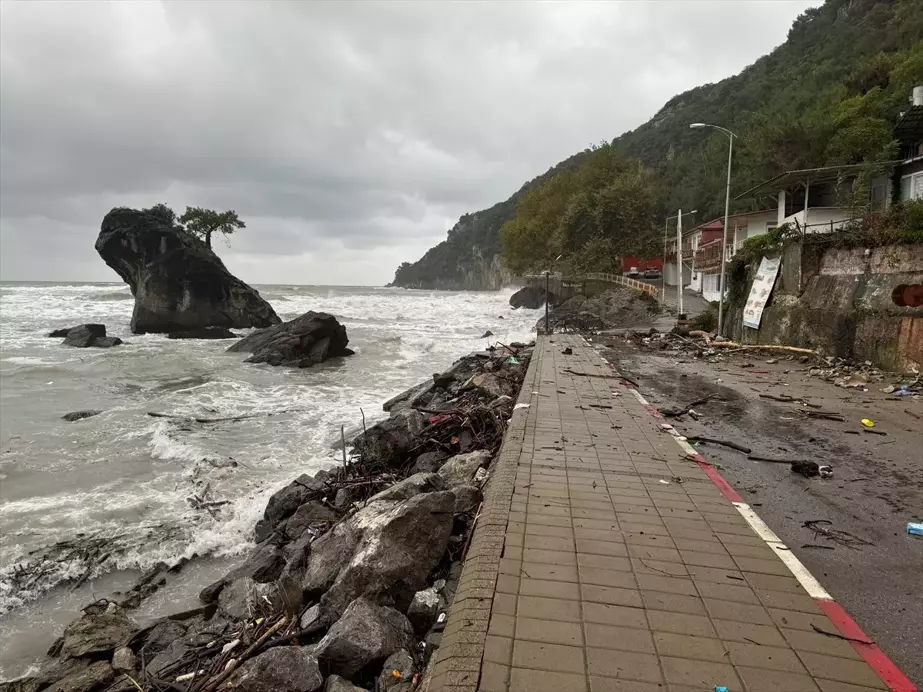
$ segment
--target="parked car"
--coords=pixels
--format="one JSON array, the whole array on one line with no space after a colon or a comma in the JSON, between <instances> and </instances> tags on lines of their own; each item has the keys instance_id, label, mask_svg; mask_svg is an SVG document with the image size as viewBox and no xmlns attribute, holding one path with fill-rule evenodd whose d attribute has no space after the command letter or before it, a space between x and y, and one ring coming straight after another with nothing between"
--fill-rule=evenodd
<instances>
[{"instance_id":1,"label":"parked car","mask_svg":"<svg viewBox=\"0 0 923 692\"><path fill-rule=\"evenodd\" d=\"M643 274L644 278L652 279L656 279L661 278L661 273L659 269L653 268L647 268Z\"/></svg>"},{"instance_id":2,"label":"parked car","mask_svg":"<svg viewBox=\"0 0 923 692\"><path fill-rule=\"evenodd\" d=\"M632 278L636 278L640 277L641 273L639 271L637 267L630 267L629 271L627 273L627 277Z\"/></svg>"}]
</instances>

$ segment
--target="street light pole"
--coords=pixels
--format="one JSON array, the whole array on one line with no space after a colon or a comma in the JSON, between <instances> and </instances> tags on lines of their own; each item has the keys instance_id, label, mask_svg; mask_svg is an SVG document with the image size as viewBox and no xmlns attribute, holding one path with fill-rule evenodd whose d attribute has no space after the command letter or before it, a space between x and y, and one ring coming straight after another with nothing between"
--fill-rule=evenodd
<instances>
[{"instance_id":1,"label":"street light pole","mask_svg":"<svg viewBox=\"0 0 923 692\"><path fill-rule=\"evenodd\" d=\"M718 333L723 335L724 317L724 312L723 308L725 296L726 254L729 212L729 202L732 168L733 140L736 135L728 129L715 125L700 123L692 123L689 128L710 127L724 132L729 138L729 147L726 188L726 198L721 255L721 265L719 285Z\"/></svg>"}]
</instances>

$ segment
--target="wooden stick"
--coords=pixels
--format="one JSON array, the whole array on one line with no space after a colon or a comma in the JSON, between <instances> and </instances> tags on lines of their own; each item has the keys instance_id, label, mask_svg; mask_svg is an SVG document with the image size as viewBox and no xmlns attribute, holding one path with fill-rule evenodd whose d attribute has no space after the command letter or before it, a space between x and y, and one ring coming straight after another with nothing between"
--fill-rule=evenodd
<instances>
[{"instance_id":1,"label":"wooden stick","mask_svg":"<svg viewBox=\"0 0 923 692\"><path fill-rule=\"evenodd\" d=\"M284 616L275 624L271 627L258 639L249 647L231 664L223 671L212 679L202 688L202 692L212 692L224 681L245 661L258 649L274 634L288 622L288 618Z\"/></svg>"},{"instance_id":2,"label":"wooden stick","mask_svg":"<svg viewBox=\"0 0 923 692\"><path fill-rule=\"evenodd\" d=\"M816 350L811 349L781 345L775 345L741 344L736 342L727 341L723 342L713 342L711 345L712 348L733 348L743 350L757 350L761 349L770 350L779 350L807 354L816 354Z\"/></svg>"}]
</instances>

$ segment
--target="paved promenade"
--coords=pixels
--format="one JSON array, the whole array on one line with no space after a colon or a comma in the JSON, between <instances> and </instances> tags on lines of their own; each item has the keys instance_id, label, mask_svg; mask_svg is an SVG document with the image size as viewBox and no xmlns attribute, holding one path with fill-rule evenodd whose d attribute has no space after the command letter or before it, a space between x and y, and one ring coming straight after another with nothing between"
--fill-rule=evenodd
<instances>
[{"instance_id":1,"label":"paved promenade","mask_svg":"<svg viewBox=\"0 0 923 692\"><path fill-rule=\"evenodd\" d=\"M521 404L495 466L429 687L430 692L712 692L720 685L732 692L862 692L915 689L876 647L841 639L845 626L830 619L817 596L824 591L806 572L797 579L782 558L784 546L773 550L753 524L714 481L590 346L576 335L541 338L519 400ZM878 655L885 663L869 665Z\"/></svg>"}]
</instances>

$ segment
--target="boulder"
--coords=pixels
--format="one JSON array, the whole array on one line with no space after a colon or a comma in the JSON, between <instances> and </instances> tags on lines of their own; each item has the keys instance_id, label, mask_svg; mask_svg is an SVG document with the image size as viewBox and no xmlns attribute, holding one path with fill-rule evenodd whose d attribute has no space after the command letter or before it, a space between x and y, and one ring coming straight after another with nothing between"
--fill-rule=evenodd
<instances>
[{"instance_id":1,"label":"boulder","mask_svg":"<svg viewBox=\"0 0 923 692\"><path fill-rule=\"evenodd\" d=\"M129 285L135 300L130 330L135 333L186 331L208 326L235 328L266 327L281 322L272 307L251 287L231 274L214 252L196 237L177 226L172 219L153 210L115 208L104 217L95 246L102 259Z\"/></svg>"},{"instance_id":2,"label":"boulder","mask_svg":"<svg viewBox=\"0 0 923 692\"><path fill-rule=\"evenodd\" d=\"M414 462L413 468L414 472L436 472L450 455L440 450L423 453L418 456Z\"/></svg>"},{"instance_id":3,"label":"boulder","mask_svg":"<svg viewBox=\"0 0 923 692\"><path fill-rule=\"evenodd\" d=\"M351 601L359 597L393 601L401 611L406 609L415 593L426 585L428 574L444 555L451 534L455 499L451 492L430 492L413 497L401 503L377 502L356 513L351 519L352 525L363 534L354 553L320 601L323 610L334 615L341 613Z\"/></svg>"},{"instance_id":4,"label":"boulder","mask_svg":"<svg viewBox=\"0 0 923 692\"><path fill-rule=\"evenodd\" d=\"M82 327L94 337L106 337L106 328L104 324L89 323L91 324L78 325L70 327L54 330L48 334L48 337L55 338L66 338L71 331Z\"/></svg>"},{"instance_id":5,"label":"boulder","mask_svg":"<svg viewBox=\"0 0 923 692\"><path fill-rule=\"evenodd\" d=\"M261 609L281 607L283 604L276 585L271 583L258 583L251 578L244 576L233 580L222 589L218 598L218 604L220 609L225 615L234 620L246 620L256 615Z\"/></svg>"},{"instance_id":6,"label":"boulder","mask_svg":"<svg viewBox=\"0 0 923 692\"><path fill-rule=\"evenodd\" d=\"M332 672L349 678L364 668L379 664L390 655L402 649L412 650L415 644L412 627L406 617L394 609L376 605L363 597L350 603L341 617L315 647L314 652L318 659L326 664Z\"/></svg>"},{"instance_id":7,"label":"boulder","mask_svg":"<svg viewBox=\"0 0 923 692\"><path fill-rule=\"evenodd\" d=\"M489 464L491 459L491 453L485 449L453 456L440 467L438 473L444 480L447 487L452 488L457 486L471 484L478 469Z\"/></svg>"},{"instance_id":8,"label":"boulder","mask_svg":"<svg viewBox=\"0 0 923 692\"><path fill-rule=\"evenodd\" d=\"M477 511L483 499L481 489L475 485L461 485L451 489L455 499L454 514L471 514Z\"/></svg>"},{"instance_id":9,"label":"boulder","mask_svg":"<svg viewBox=\"0 0 923 692\"><path fill-rule=\"evenodd\" d=\"M219 600L224 589L234 581L243 578L248 578L259 584L270 583L278 578L286 563L286 559L282 548L267 541L254 548L242 564L228 573L217 581L203 588L199 595L199 599L204 603L213 603Z\"/></svg>"},{"instance_id":10,"label":"boulder","mask_svg":"<svg viewBox=\"0 0 923 692\"><path fill-rule=\"evenodd\" d=\"M518 290L512 294L509 300L509 304L514 308L537 309L545 305L548 293L542 288L528 286Z\"/></svg>"},{"instance_id":11,"label":"boulder","mask_svg":"<svg viewBox=\"0 0 923 692\"><path fill-rule=\"evenodd\" d=\"M107 337L105 333L105 325L81 325L68 330L64 336L63 345L80 348L94 347L105 348L122 344L122 340L116 337ZM51 332L54 334L59 332Z\"/></svg>"},{"instance_id":12,"label":"boulder","mask_svg":"<svg viewBox=\"0 0 923 692\"><path fill-rule=\"evenodd\" d=\"M327 590L352 557L359 542L361 533L354 528L352 521L363 512L358 512L351 520L338 524L315 541L311 546L311 554L302 584L303 590L309 594L319 594Z\"/></svg>"},{"instance_id":13,"label":"boulder","mask_svg":"<svg viewBox=\"0 0 923 692\"><path fill-rule=\"evenodd\" d=\"M98 415L103 412L100 410L84 410L80 411L76 411L65 414L62 419L69 422L75 422L80 420Z\"/></svg>"},{"instance_id":14,"label":"boulder","mask_svg":"<svg viewBox=\"0 0 923 692\"><path fill-rule=\"evenodd\" d=\"M378 685L377 689L383 692L393 690L399 685L406 683L412 682L414 667L414 659L407 651L402 649L390 655L383 664L381 672L378 677Z\"/></svg>"},{"instance_id":15,"label":"boulder","mask_svg":"<svg viewBox=\"0 0 923 692\"><path fill-rule=\"evenodd\" d=\"M337 675L331 675L327 680L324 688L324 692L369 692L364 688L358 687L347 680Z\"/></svg>"},{"instance_id":16,"label":"boulder","mask_svg":"<svg viewBox=\"0 0 923 692\"><path fill-rule=\"evenodd\" d=\"M128 673L136 670L137 664L137 659L130 647L124 646L115 650L111 664L114 670L121 673Z\"/></svg>"},{"instance_id":17,"label":"boulder","mask_svg":"<svg viewBox=\"0 0 923 692\"><path fill-rule=\"evenodd\" d=\"M422 637L431 628L435 621L441 605L440 595L435 587L430 587L415 594L407 611L407 616L413 627L416 634Z\"/></svg>"},{"instance_id":18,"label":"boulder","mask_svg":"<svg viewBox=\"0 0 923 692\"><path fill-rule=\"evenodd\" d=\"M338 517L334 511L319 501L313 500L301 505L289 519L285 521L283 532L289 540L298 540L309 528L334 523Z\"/></svg>"},{"instance_id":19,"label":"boulder","mask_svg":"<svg viewBox=\"0 0 923 692\"><path fill-rule=\"evenodd\" d=\"M323 483L306 474L302 475L271 496L264 511L264 517L273 529L283 520L294 514L301 505L317 496L324 488Z\"/></svg>"},{"instance_id":20,"label":"boulder","mask_svg":"<svg viewBox=\"0 0 923 692\"><path fill-rule=\"evenodd\" d=\"M97 661L82 669L74 672L58 680L44 690L47 692L86 692L103 687L112 681L115 676L115 672L110 664L105 661Z\"/></svg>"},{"instance_id":21,"label":"boulder","mask_svg":"<svg viewBox=\"0 0 923 692\"><path fill-rule=\"evenodd\" d=\"M36 667L30 667L28 675L11 681L0 683L0 692L37 692L58 681L62 681L66 679L76 682L81 679L78 674L86 670L91 662L87 659L73 659L47 658L40 661Z\"/></svg>"},{"instance_id":22,"label":"boulder","mask_svg":"<svg viewBox=\"0 0 923 692\"><path fill-rule=\"evenodd\" d=\"M497 399L504 396L510 396L515 393L517 386L506 377L501 377L494 373L480 373L470 378L468 385L478 390L479 394L484 397L491 399Z\"/></svg>"},{"instance_id":23,"label":"boulder","mask_svg":"<svg viewBox=\"0 0 923 692\"><path fill-rule=\"evenodd\" d=\"M200 328L188 330L171 332L166 335L170 339L207 339L209 340L239 338L241 337L225 327L200 327Z\"/></svg>"},{"instance_id":24,"label":"boulder","mask_svg":"<svg viewBox=\"0 0 923 692\"><path fill-rule=\"evenodd\" d=\"M488 338L494 335L492 331L488 330L479 338Z\"/></svg>"},{"instance_id":25,"label":"boulder","mask_svg":"<svg viewBox=\"0 0 923 692\"><path fill-rule=\"evenodd\" d=\"M215 640L226 632L231 625L229 621L220 614L215 613L208 617L204 615L197 616L189 621L183 641L191 647L203 646Z\"/></svg>"},{"instance_id":26,"label":"boulder","mask_svg":"<svg viewBox=\"0 0 923 692\"><path fill-rule=\"evenodd\" d=\"M145 671L150 674L155 676L163 670L176 663L192 649L180 639L172 642L152 659L148 659L146 664Z\"/></svg>"},{"instance_id":27,"label":"boulder","mask_svg":"<svg viewBox=\"0 0 923 692\"><path fill-rule=\"evenodd\" d=\"M86 608L83 615L70 623L65 629L60 653L64 657L78 657L111 651L127 643L131 636L140 629L137 623L133 620L116 603L110 602L106 604L100 603Z\"/></svg>"},{"instance_id":28,"label":"boulder","mask_svg":"<svg viewBox=\"0 0 923 692\"><path fill-rule=\"evenodd\" d=\"M154 624L145 637L143 646L146 658L150 659L165 649L173 642L181 639L186 636L186 627L178 622L169 619L165 619Z\"/></svg>"},{"instance_id":29,"label":"boulder","mask_svg":"<svg viewBox=\"0 0 923 692\"><path fill-rule=\"evenodd\" d=\"M245 361L249 363L267 363L274 366L283 365L297 367L309 367L331 358L353 355L353 351L347 348L348 340L345 328L331 314L309 311L296 319L273 326L251 334L229 348L228 352L249 352L253 354Z\"/></svg>"},{"instance_id":30,"label":"boulder","mask_svg":"<svg viewBox=\"0 0 923 692\"><path fill-rule=\"evenodd\" d=\"M431 394L435 388L434 383L428 381L410 388L386 401L382 406L383 410L387 412L421 404L424 398Z\"/></svg>"},{"instance_id":31,"label":"boulder","mask_svg":"<svg viewBox=\"0 0 923 692\"><path fill-rule=\"evenodd\" d=\"M242 692L315 692L321 689L324 681L320 672L317 659L310 654L308 647L281 646L272 648L242 664L236 673L232 676L230 686Z\"/></svg>"},{"instance_id":32,"label":"boulder","mask_svg":"<svg viewBox=\"0 0 923 692\"><path fill-rule=\"evenodd\" d=\"M369 428L353 440L353 448L367 463L376 461L395 468L401 467L411 456L414 449L419 443L418 435L423 429L425 424L423 416L419 412L409 408L392 411L392 416Z\"/></svg>"},{"instance_id":33,"label":"boulder","mask_svg":"<svg viewBox=\"0 0 923 692\"><path fill-rule=\"evenodd\" d=\"M319 605L315 604L309 608L301 615L300 622L300 626L302 630L306 630L314 626L322 623L324 619Z\"/></svg>"},{"instance_id":34,"label":"boulder","mask_svg":"<svg viewBox=\"0 0 923 692\"><path fill-rule=\"evenodd\" d=\"M434 473L423 472L415 474L405 479L369 498L369 503L381 500L396 501L402 501L423 493L444 490L446 486L443 478Z\"/></svg>"}]
</instances>

